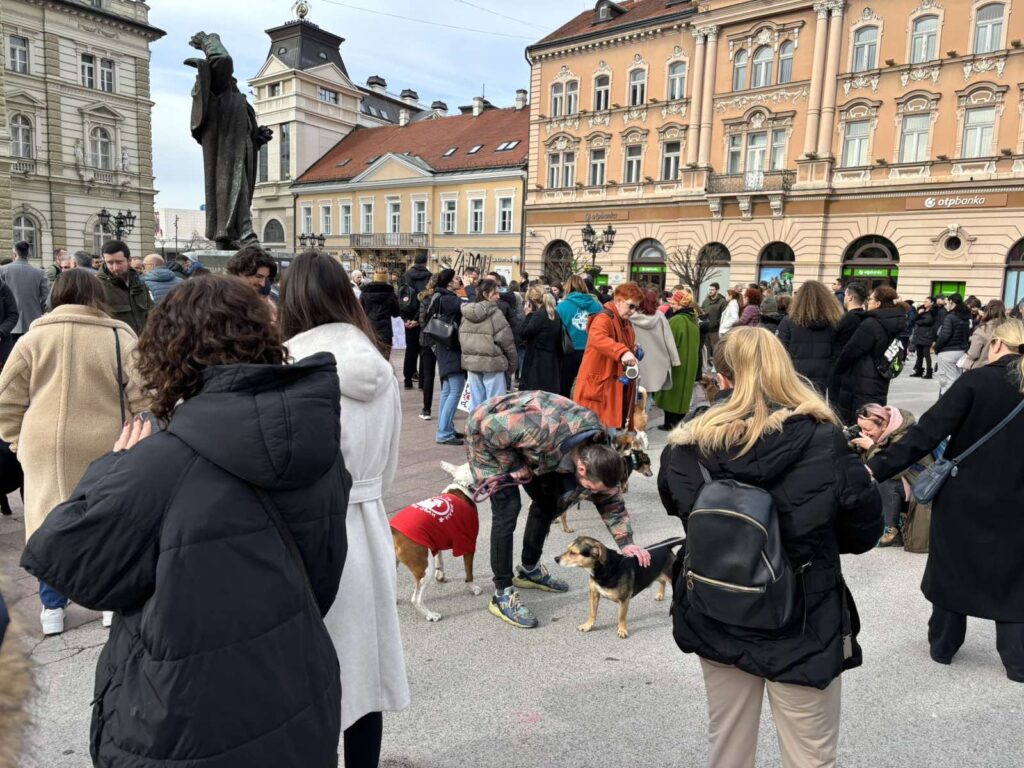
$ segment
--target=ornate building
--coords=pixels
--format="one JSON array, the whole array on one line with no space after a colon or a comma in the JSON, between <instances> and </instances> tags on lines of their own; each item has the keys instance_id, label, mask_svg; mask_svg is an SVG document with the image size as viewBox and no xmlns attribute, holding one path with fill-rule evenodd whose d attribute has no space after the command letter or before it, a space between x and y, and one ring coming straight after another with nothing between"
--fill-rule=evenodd
<instances>
[{"instance_id":1,"label":"ornate building","mask_svg":"<svg viewBox=\"0 0 1024 768\"><path fill-rule=\"evenodd\" d=\"M908 299L955 289L1014 302L1024 297L1024 20L1010 11L1017 0L855 0L700 0L602 0L527 50L532 69L531 151L527 204L526 262L533 273L554 259L580 253L585 222L611 223L617 231L614 247L598 261L613 283L642 275L677 282L669 272L674 252L716 253L722 284L795 276L795 280L844 278L895 284Z\"/></svg>"},{"instance_id":2,"label":"ornate building","mask_svg":"<svg viewBox=\"0 0 1024 768\"><path fill-rule=\"evenodd\" d=\"M148 5L132 0L5 0L0 6L4 61L0 74L0 239L5 243L27 240L34 246L34 257L48 264L55 248L96 250L113 235L110 225L102 225L97 215L102 209L130 211L135 217L134 229L125 239L133 249L151 248L154 228L154 202L150 84L150 45L165 34L148 23Z\"/></svg>"}]
</instances>

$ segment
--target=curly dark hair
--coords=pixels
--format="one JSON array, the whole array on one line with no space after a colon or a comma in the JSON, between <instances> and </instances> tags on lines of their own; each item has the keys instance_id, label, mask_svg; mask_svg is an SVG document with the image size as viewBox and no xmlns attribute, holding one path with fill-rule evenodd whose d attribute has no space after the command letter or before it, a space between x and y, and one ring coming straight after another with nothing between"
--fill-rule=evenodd
<instances>
[{"instance_id":1,"label":"curly dark hair","mask_svg":"<svg viewBox=\"0 0 1024 768\"><path fill-rule=\"evenodd\" d=\"M248 285L234 277L211 275L199 280L189 280L171 291L151 312L137 348L137 364L142 386L152 397L152 413L163 422L169 421L178 402L193 397L202 390L202 372L210 366L240 364L284 364L288 353L272 320L269 306Z\"/></svg>"}]
</instances>

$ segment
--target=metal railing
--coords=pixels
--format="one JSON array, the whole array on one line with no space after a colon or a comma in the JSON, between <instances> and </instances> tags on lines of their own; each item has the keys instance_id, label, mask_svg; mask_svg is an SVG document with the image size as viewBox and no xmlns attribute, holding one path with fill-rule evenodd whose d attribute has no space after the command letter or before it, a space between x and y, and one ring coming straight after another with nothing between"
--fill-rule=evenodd
<instances>
[{"instance_id":1,"label":"metal railing","mask_svg":"<svg viewBox=\"0 0 1024 768\"><path fill-rule=\"evenodd\" d=\"M707 189L708 193L715 194L734 194L764 192L788 192L795 180L795 171L753 171L741 174L730 174L726 175L712 174L709 179Z\"/></svg>"},{"instance_id":2,"label":"metal railing","mask_svg":"<svg viewBox=\"0 0 1024 768\"><path fill-rule=\"evenodd\" d=\"M428 235L424 233L370 233L368 234L353 234L349 236L351 247L373 249L410 248L428 248Z\"/></svg>"}]
</instances>

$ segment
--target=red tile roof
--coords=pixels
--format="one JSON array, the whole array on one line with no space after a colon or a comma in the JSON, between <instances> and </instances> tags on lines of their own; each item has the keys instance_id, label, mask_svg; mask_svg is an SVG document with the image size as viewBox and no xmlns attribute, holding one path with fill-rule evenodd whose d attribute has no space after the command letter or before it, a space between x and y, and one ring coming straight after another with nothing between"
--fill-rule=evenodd
<instances>
[{"instance_id":1,"label":"red tile roof","mask_svg":"<svg viewBox=\"0 0 1024 768\"><path fill-rule=\"evenodd\" d=\"M422 120L404 126L358 127L331 149L297 180L296 184L333 181L349 181L361 174L378 158L388 153L407 154L425 163L437 173L525 166L529 152L529 109L487 109L475 118L472 114ZM505 142L520 142L512 150L498 152L497 148ZM483 145L475 154L468 154L476 145ZM453 154L444 156L452 148L457 148Z\"/></svg>"},{"instance_id":2,"label":"red tile roof","mask_svg":"<svg viewBox=\"0 0 1024 768\"><path fill-rule=\"evenodd\" d=\"M663 17L696 13L693 3L686 0L620 0L611 4L625 11L618 14L613 10L611 18L604 21L597 21L596 4L533 45L531 49L542 47L558 42L586 35L600 35L619 28L657 19Z\"/></svg>"}]
</instances>

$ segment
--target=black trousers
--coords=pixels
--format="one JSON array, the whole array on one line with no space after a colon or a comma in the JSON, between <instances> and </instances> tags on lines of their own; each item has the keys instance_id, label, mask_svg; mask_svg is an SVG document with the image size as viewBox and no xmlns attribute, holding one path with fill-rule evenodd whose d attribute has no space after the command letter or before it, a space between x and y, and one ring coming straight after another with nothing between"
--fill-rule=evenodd
<instances>
[{"instance_id":1,"label":"black trousers","mask_svg":"<svg viewBox=\"0 0 1024 768\"><path fill-rule=\"evenodd\" d=\"M531 501L523 539L522 564L535 565L541 558L544 544L552 523L559 515L558 500L561 495L573 489L575 481L572 475L561 473L550 473L535 478L523 487ZM514 533L521 510L521 497L518 487L502 488L491 497L492 518L490 559L496 590L501 591L512 586Z\"/></svg>"},{"instance_id":2,"label":"black trousers","mask_svg":"<svg viewBox=\"0 0 1024 768\"><path fill-rule=\"evenodd\" d=\"M413 328L406 328L406 347L403 365L404 382L406 386L411 385L414 375L421 370L421 364L420 357L421 353L420 338L421 329L418 326Z\"/></svg>"},{"instance_id":3,"label":"black trousers","mask_svg":"<svg viewBox=\"0 0 1024 768\"><path fill-rule=\"evenodd\" d=\"M927 362L927 375L931 376L933 372L929 345L915 345L916 353L916 360L914 369L914 373L919 375L923 373L923 365Z\"/></svg>"},{"instance_id":4,"label":"black trousers","mask_svg":"<svg viewBox=\"0 0 1024 768\"><path fill-rule=\"evenodd\" d=\"M383 721L381 712L373 712L362 717L344 731L344 762L345 768L378 768L382 743L382 735Z\"/></svg>"},{"instance_id":5,"label":"black trousers","mask_svg":"<svg viewBox=\"0 0 1024 768\"><path fill-rule=\"evenodd\" d=\"M953 658L965 640L966 632L966 616L933 605L932 615L929 621L928 636L932 658L948 663ZM996 640L997 650L1011 680L1024 683L1024 623L1014 623L996 622Z\"/></svg>"},{"instance_id":6,"label":"black trousers","mask_svg":"<svg viewBox=\"0 0 1024 768\"><path fill-rule=\"evenodd\" d=\"M571 398L574 383L583 360L584 350L576 350L572 354L564 356L561 361L560 374L560 385L558 394L564 397Z\"/></svg>"},{"instance_id":7,"label":"black trousers","mask_svg":"<svg viewBox=\"0 0 1024 768\"><path fill-rule=\"evenodd\" d=\"M432 347L423 345L421 354L420 383L423 393L423 410L430 414L432 407L437 361Z\"/></svg>"}]
</instances>

